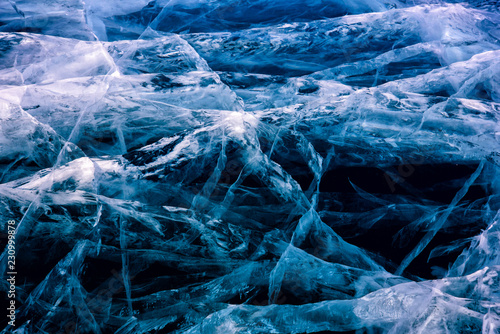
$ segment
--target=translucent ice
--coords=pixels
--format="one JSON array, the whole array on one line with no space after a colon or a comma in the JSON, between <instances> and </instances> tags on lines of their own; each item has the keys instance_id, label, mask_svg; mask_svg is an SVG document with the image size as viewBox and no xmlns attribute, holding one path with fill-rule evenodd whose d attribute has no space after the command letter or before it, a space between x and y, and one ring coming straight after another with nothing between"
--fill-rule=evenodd
<instances>
[{"instance_id":1,"label":"translucent ice","mask_svg":"<svg viewBox=\"0 0 500 334\"><path fill-rule=\"evenodd\" d=\"M1 333L489 333L500 331L500 124L500 13L494 1L346 1L262 0L50 1L10 0L0 4L0 223L3 239L0 260L2 298L8 301L9 275L8 221L15 221L16 327L3 320Z\"/></svg>"}]
</instances>

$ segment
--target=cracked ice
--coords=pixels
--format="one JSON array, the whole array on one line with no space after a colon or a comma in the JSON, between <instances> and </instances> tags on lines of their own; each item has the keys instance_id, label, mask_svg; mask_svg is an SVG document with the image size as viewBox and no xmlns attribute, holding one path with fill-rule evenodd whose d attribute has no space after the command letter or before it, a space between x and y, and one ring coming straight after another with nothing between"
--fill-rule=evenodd
<instances>
[{"instance_id":1,"label":"cracked ice","mask_svg":"<svg viewBox=\"0 0 500 334\"><path fill-rule=\"evenodd\" d=\"M8 221L15 221L16 293L15 327L2 315L2 333L454 333L499 333L500 325L500 12L498 1L366 0L255 0L164 0L54 1L13 0L0 3L0 224L2 231L0 265L2 298L8 302L9 273Z\"/></svg>"}]
</instances>

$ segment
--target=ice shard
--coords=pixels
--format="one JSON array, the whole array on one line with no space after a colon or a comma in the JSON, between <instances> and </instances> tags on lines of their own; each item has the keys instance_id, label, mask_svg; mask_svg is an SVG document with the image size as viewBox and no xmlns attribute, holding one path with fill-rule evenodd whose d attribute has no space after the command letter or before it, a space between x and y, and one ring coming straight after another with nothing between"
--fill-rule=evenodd
<instances>
[{"instance_id":1,"label":"ice shard","mask_svg":"<svg viewBox=\"0 0 500 334\"><path fill-rule=\"evenodd\" d=\"M0 333L249 333L499 333L500 324L500 10L496 1L370 0L282 1L210 0L60 1L8 0L0 4L0 293L8 308L3 307Z\"/></svg>"}]
</instances>

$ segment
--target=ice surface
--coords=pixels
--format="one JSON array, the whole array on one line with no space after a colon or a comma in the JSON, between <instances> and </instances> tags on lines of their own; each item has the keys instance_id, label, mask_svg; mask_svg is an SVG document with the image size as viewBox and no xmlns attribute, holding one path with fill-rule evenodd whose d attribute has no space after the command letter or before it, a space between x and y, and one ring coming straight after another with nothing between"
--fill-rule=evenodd
<instances>
[{"instance_id":1,"label":"ice surface","mask_svg":"<svg viewBox=\"0 0 500 334\"><path fill-rule=\"evenodd\" d=\"M16 327L2 323L2 333L496 333L500 332L500 13L496 1L345 1L263 0L49 1L11 0L0 3L0 220L5 246L8 220L16 221ZM8 251L4 246L0 256L2 298L7 301Z\"/></svg>"}]
</instances>

